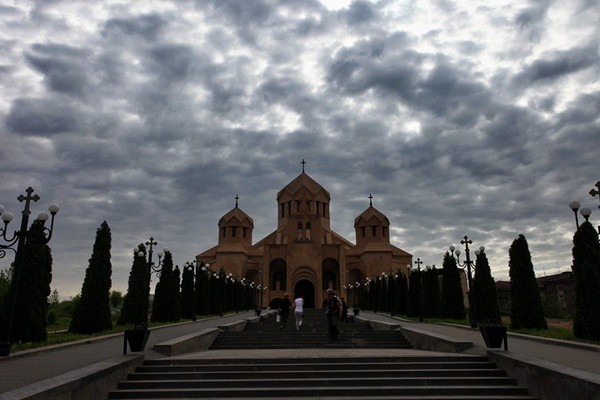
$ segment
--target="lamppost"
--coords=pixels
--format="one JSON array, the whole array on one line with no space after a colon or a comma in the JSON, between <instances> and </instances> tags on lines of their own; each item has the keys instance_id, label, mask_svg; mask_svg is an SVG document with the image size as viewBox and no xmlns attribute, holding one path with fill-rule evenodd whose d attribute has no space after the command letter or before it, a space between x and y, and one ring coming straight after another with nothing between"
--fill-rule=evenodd
<instances>
[{"instance_id":1,"label":"lamppost","mask_svg":"<svg viewBox=\"0 0 600 400\"><path fill-rule=\"evenodd\" d=\"M0 244L0 259L5 258L7 250L12 250L15 254L13 275L9 292L9 306L8 313L0 345L0 356L9 356L10 350L12 327L17 300L17 293L21 274L25 257L25 243L35 247L42 247L48 243L51 239L53 231L54 219L59 210L58 204L51 204L48 209L51 215L51 225L49 229L45 227L43 230L44 234L37 237L30 236L27 231L29 218L31 213L30 208L31 201L36 202L41 198L36 194L32 195L35 190L29 187L25 191L27 195L20 195L17 200L25 203L22 215L20 230L13 233L12 237L8 238L8 224L12 221L13 217L12 213L5 211L3 206L0 206L0 212L4 227L0 229L0 236L7 244ZM37 220L44 223L50 218L46 212L38 213Z\"/></svg>"},{"instance_id":2,"label":"lamppost","mask_svg":"<svg viewBox=\"0 0 600 400\"><path fill-rule=\"evenodd\" d=\"M418 258L417 259L417 260L413 263L417 265L417 272L418 282L419 288L417 297L418 299L418 304L419 322L423 322L422 307L422 278L420 268L423 263L423 261ZM414 268L411 264L407 264L407 268L409 269Z\"/></svg>"},{"instance_id":3,"label":"lamppost","mask_svg":"<svg viewBox=\"0 0 600 400\"><path fill-rule=\"evenodd\" d=\"M576 221L576 226L579 230L579 225L577 215L577 211L579 210L581 215L585 218L586 222L589 222L589 218L592 212L589 207L582 207L580 210L580 203L577 201L570 201L569 206L574 213ZM589 193L593 197L599 196L598 197L600 201L600 180L595 185L597 189L592 188ZM600 235L600 224L597 229ZM597 207L600 208L600 205Z\"/></svg>"},{"instance_id":4,"label":"lamppost","mask_svg":"<svg viewBox=\"0 0 600 400\"><path fill-rule=\"evenodd\" d=\"M142 329L146 330L148 326L149 302L151 279L152 272L158 276L162 270L162 260L163 254L169 251L166 247L163 251L157 253L159 261L157 265L154 264L153 259L153 248L158 244L153 237L150 237L148 242L144 243L148 246L148 258L146 262L147 266L147 285L148 291L145 297L145 319L142 325ZM146 255L141 247L138 247L138 256L143 258Z\"/></svg>"},{"instance_id":5,"label":"lamppost","mask_svg":"<svg viewBox=\"0 0 600 400\"><path fill-rule=\"evenodd\" d=\"M474 243L465 235L463 239L459 242L464 245L465 249L466 259L464 263L460 264L460 257L461 251L453 246L449 248L450 252L456 255L457 266L463 270L466 268L467 272L468 288L469 316L471 328L476 328L477 324L474 317L474 312L472 300L472 293L474 289L472 282L472 269L474 269L474 262L470 258L470 253L469 244ZM478 255L484 252L486 247L480 246L478 250L475 250L475 254Z\"/></svg>"}]
</instances>

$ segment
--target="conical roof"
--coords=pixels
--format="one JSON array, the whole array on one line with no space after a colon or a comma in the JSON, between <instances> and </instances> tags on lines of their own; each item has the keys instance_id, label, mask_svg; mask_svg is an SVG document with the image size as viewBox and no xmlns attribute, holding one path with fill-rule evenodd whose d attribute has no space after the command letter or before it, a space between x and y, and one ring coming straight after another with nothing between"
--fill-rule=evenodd
<instances>
[{"instance_id":1,"label":"conical roof","mask_svg":"<svg viewBox=\"0 0 600 400\"><path fill-rule=\"evenodd\" d=\"M356 227L361 219L365 222L368 222L374 218L382 225L389 226L390 224L389 219L381 212L371 205L364 211L355 219L354 226Z\"/></svg>"},{"instance_id":2,"label":"conical roof","mask_svg":"<svg viewBox=\"0 0 600 400\"><path fill-rule=\"evenodd\" d=\"M224 215L219 221L218 225L221 226L229 224L232 220L237 219L241 224L245 221L249 222L250 227L253 227L253 219L237 206L231 210Z\"/></svg>"},{"instance_id":3,"label":"conical roof","mask_svg":"<svg viewBox=\"0 0 600 400\"><path fill-rule=\"evenodd\" d=\"M325 193L328 198L330 198L330 194L318 183L307 174L303 172L299 175L287 185L276 195L278 199L284 192L288 192L292 196L296 193L303 187L304 187L314 194L316 194L322 191Z\"/></svg>"}]
</instances>

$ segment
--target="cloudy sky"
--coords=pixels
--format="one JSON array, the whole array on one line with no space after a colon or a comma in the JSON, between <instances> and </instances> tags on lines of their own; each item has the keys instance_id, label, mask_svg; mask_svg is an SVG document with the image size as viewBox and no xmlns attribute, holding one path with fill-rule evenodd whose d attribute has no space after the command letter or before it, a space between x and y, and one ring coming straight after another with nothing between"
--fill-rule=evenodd
<instances>
[{"instance_id":1,"label":"cloudy sky","mask_svg":"<svg viewBox=\"0 0 600 400\"><path fill-rule=\"evenodd\" d=\"M508 248L519 232L527 236L537 274L569 270L574 219L567 203L575 198L594 209L592 217L598 224L598 200L587 194L600 177L600 6L597 0L479 1L428 0L332 1L52 1L3 0L0 6L0 203L17 215L20 209L16 197L31 185L42 198L33 208L35 214L54 201L61 205L51 246L54 258L53 286L65 298L80 291L96 230L105 219L113 232L113 288L126 291L132 248L152 235L172 252L179 265L217 242L217 219L234 206L234 195L240 194L240 207L255 219L255 242L276 229L276 193L301 171L300 160L307 159L307 172L331 193L332 229L354 241L353 219L368 206L368 194L373 193L375 206L391 219L393 243L431 264L441 264L443 252L465 234L486 248L496 280L508 278Z\"/></svg>"}]
</instances>

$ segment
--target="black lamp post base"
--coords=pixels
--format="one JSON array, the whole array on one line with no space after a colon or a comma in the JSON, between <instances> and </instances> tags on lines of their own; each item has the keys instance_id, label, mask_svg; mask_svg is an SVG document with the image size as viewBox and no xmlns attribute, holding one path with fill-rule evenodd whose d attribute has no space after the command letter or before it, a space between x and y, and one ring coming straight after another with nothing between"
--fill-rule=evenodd
<instances>
[{"instance_id":1,"label":"black lamp post base","mask_svg":"<svg viewBox=\"0 0 600 400\"><path fill-rule=\"evenodd\" d=\"M5 357L10 355L10 350L11 344L7 342L4 342L0 343L0 357Z\"/></svg>"}]
</instances>

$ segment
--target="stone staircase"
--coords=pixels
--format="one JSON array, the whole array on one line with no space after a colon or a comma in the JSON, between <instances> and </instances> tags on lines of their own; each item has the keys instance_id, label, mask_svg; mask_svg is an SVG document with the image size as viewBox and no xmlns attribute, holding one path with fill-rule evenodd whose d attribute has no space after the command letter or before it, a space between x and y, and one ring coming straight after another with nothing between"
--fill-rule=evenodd
<instances>
[{"instance_id":1,"label":"stone staircase","mask_svg":"<svg viewBox=\"0 0 600 400\"><path fill-rule=\"evenodd\" d=\"M510 378L485 357L459 355L451 356L350 357L321 359L309 358L285 359L226 359L210 360L204 359L148 360L124 381L120 383L118 389L109 395L109 399L168 399L217 398L224 399L245 398L384 399L425 400L442 399L521 400L532 399L526 389L518 387L514 379Z\"/></svg>"},{"instance_id":2,"label":"stone staircase","mask_svg":"<svg viewBox=\"0 0 600 400\"><path fill-rule=\"evenodd\" d=\"M249 323L243 331L233 331L221 332L211 346L210 350L225 349L281 349L304 348L411 348L409 344L400 331L373 331L367 322L354 322L351 317L349 322L339 324L340 338L332 342L328 334L327 320L322 309L306 309L302 328L299 332L295 328L295 320L293 314L289 318L286 328L282 331L274 316L264 319L259 323Z\"/></svg>"}]
</instances>

